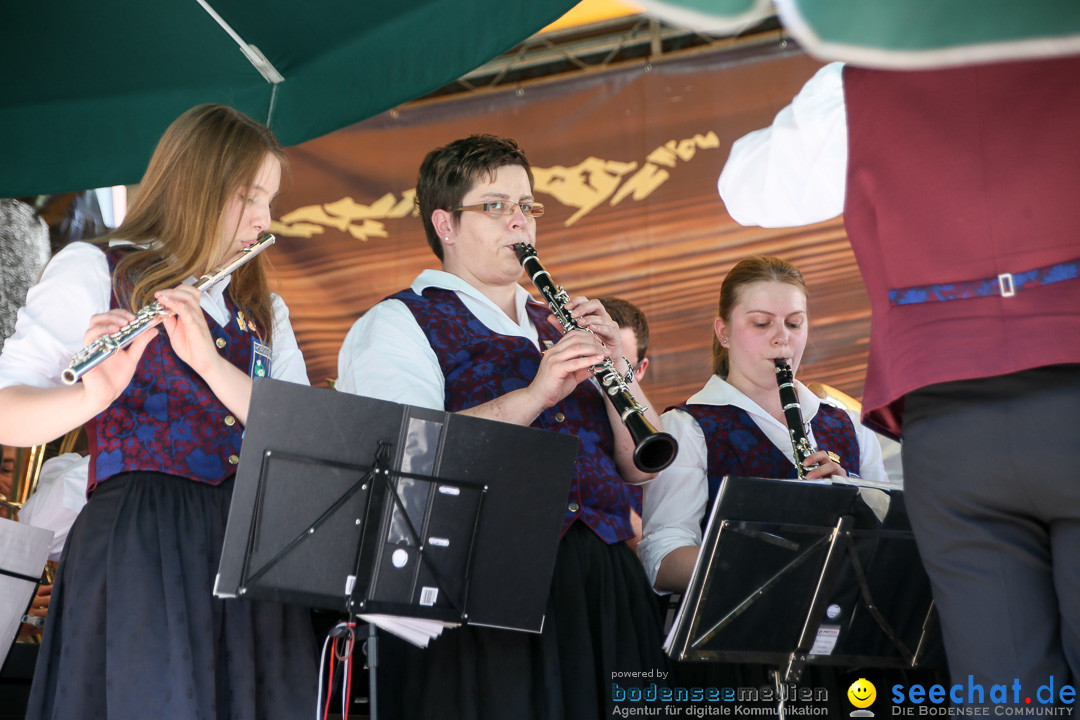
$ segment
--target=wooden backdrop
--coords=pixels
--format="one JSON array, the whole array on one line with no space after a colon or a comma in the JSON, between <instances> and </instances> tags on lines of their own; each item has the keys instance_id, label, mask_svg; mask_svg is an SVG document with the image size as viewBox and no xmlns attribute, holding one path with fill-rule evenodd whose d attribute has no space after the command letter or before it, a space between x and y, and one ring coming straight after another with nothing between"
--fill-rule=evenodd
<instances>
[{"instance_id":1,"label":"wooden backdrop","mask_svg":"<svg viewBox=\"0 0 1080 720\"><path fill-rule=\"evenodd\" d=\"M380 299L407 286L422 268L439 266L426 241L412 202L417 169L427 151L471 133L488 132L518 139L535 167L537 198L549 208L538 224L538 251L554 278L573 295L620 295L643 307L651 324L649 395L661 409L686 398L702 385L709 375L712 327L721 280L732 265L750 254L775 254L798 265L810 285L811 340L799 377L823 382L861 398L869 327L868 302L840 219L810 227L776 231L741 227L728 217L715 183L733 142L747 132L767 125L820 65L793 48L772 48L754 58L714 52L648 66L592 73L519 88L408 106L289 150L293 177L275 207L277 244L270 252L281 293L288 303L313 385L335 377L338 347L353 321Z\"/></svg>"}]
</instances>

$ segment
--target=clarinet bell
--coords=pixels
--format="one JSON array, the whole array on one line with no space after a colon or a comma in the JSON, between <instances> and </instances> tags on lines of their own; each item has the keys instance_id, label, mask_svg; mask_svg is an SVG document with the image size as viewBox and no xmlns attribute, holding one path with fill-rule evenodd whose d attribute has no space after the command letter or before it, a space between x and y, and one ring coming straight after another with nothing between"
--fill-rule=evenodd
<instances>
[{"instance_id":1,"label":"clarinet bell","mask_svg":"<svg viewBox=\"0 0 1080 720\"><path fill-rule=\"evenodd\" d=\"M654 473L661 471L672 463L678 453L678 444L674 437L668 433L659 431L641 413L632 413L625 418L624 425L630 433L635 445L633 456L634 465L643 472Z\"/></svg>"}]
</instances>

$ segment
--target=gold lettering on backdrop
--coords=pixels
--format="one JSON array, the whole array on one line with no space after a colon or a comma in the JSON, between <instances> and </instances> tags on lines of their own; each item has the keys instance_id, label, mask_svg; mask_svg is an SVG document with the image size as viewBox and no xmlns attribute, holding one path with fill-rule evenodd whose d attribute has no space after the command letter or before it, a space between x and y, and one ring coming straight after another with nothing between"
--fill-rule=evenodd
<instances>
[{"instance_id":1,"label":"gold lettering on backdrop","mask_svg":"<svg viewBox=\"0 0 1080 720\"><path fill-rule=\"evenodd\" d=\"M415 190L411 189L402 193L400 200L389 192L371 205L360 204L348 197L330 203L300 207L284 215L272 223L271 232L287 236L308 238L323 233L327 226L349 234L354 238L365 242L371 238L388 236L385 226L380 220L400 218L414 212Z\"/></svg>"},{"instance_id":2,"label":"gold lettering on backdrop","mask_svg":"<svg viewBox=\"0 0 1080 720\"><path fill-rule=\"evenodd\" d=\"M611 200L613 206L622 201L627 195L632 194L634 200L641 201L667 180L671 174L657 166L661 165L671 168L675 167L677 161L689 162L695 156L698 149L714 149L719 147L719 138L711 131L703 136L699 134L690 139L679 141L671 140L649 154L647 161L637 173L627 180Z\"/></svg>"},{"instance_id":3,"label":"gold lettering on backdrop","mask_svg":"<svg viewBox=\"0 0 1080 720\"><path fill-rule=\"evenodd\" d=\"M618 186L623 176L633 171L637 166L637 162L620 162L588 157L576 166L569 168L558 166L551 168L533 168L537 194L545 193L552 196L564 205L579 208L564 224L569 226L609 198Z\"/></svg>"},{"instance_id":4,"label":"gold lettering on backdrop","mask_svg":"<svg viewBox=\"0 0 1080 720\"><path fill-rule=\"evenodd\" d=\"M699 150L720 148L719 138L712 131L681 140L670 140L651 152L643 164L588 157L573 167L533 168L537 196L548 195L563 205L577 209L564 223L568 227L606 201L613 206L630 197L635 201L642 201L670 178L669 170L681 162L690 162ZM330 203L301 207L286 214L273 223L270 230L277 235L308 238L324 232L327 227L342 231L361 241L389 236L382 220L401 218L416 213L414 205L415 188L401 193L400 199L390 192L368 206L347 197Z\"/></svg>"}]
</instances>

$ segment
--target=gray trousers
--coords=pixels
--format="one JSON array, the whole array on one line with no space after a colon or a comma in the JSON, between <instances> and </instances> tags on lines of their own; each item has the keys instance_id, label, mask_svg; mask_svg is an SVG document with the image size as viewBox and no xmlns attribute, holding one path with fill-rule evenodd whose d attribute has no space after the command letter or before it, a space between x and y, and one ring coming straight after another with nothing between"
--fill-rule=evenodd
<instances>
[{"instance_id":1,"label":"gray trousers","mask_svg":"<svg viewBox=\"0 0 1080 720\"><path fill-rule=\"evenodd\" d=\"M989 694L992 685L1007 685L1011 703L1015 681L1020 681L1019 705L1030 696L1033 706L1048 696L1035 697L1039 687L1053 683L1055 698L1063 684L1075 687L1080 677L1080 365L1058 365L997 377L933 385L910 394L905 399L902 453L906 499L915 536L940 613L952 684L964 685L964 703L969 703L967 687L980 683Z\"/></svg>"}]
</instances>

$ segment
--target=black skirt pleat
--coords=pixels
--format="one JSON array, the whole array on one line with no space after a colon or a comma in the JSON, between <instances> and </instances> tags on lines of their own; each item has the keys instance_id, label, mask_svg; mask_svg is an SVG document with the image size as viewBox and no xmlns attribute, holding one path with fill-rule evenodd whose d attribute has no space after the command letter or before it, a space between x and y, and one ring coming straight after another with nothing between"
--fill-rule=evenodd
<instances>
[{"instance_id":1,"label":"black skirt pleat","mask_svg":"<svg viewBox=\"0 0 1080 720\"><path fill-rule=\"evenodd\" d=\"M96 489L71 530L59 567L33 683L27 717L31 720L142 720L183 718L193 720L279 720L310 716L315 706L316 672L315 647L308 610L299 607L215 598L212 593L232 493L232 479L216 487L164 474L132 473L111 478Z\"/></svg>"}]
</instances>

